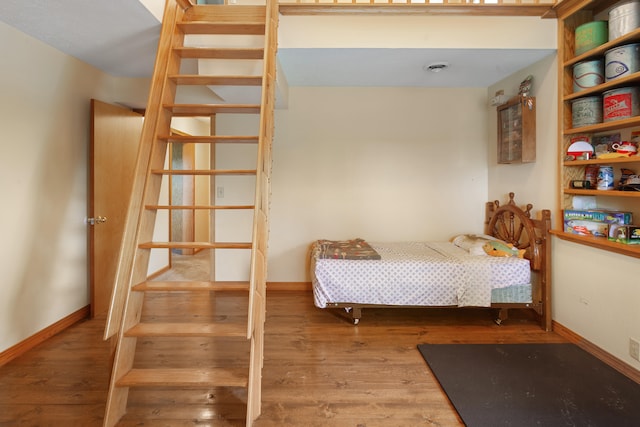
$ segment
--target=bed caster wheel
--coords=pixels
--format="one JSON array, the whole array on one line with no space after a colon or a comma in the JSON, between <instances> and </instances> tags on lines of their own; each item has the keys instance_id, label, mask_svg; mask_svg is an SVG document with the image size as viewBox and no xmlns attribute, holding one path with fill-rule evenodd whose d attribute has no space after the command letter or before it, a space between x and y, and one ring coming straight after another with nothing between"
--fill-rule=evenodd
<instances>
[{"instance_id":1,"label":"bed caster wheel","mask_svg":"<svg viewBox=\"0 0 640 427\"><path fill-rule=\"evenodd\" d=\"M494 321L499 327L502 323L502 319L498 318L497 317Z\"/></svg>"},{"instance_id":2,"label":"bed caster wheel","mask_svg":"<svg viewBox=\"0 0 640 427\"><path fill-rule=\"evenodd\" d=\"M358 325L358 324L360 320L361 319L353 319L353 323L354 325Z\"/></svg>"}]
</instances>

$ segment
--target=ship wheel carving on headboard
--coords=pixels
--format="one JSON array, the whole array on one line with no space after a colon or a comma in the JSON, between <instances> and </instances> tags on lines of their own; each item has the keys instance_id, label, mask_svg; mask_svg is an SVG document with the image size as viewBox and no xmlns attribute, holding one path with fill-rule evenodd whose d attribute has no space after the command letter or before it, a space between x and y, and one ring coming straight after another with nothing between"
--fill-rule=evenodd
<instances>
[{"instance_id":1,"label":"ship wheel carving on headboard","mask_svg":"<svg viewBox=\"0 0 640 427\"><path fill-rule=\"evenodd\" d=\"M497 200L489 204L488 208L492 211L487 227L488 234L492 235L520 249L526 249L525 257L531 259L538 256L539 244L534 225L531 221L531 216L532 204L527 204L523 210L517 206L514 200L514 193L510 192L508 204L501 206Z\"/></svg>"}]
</instances>

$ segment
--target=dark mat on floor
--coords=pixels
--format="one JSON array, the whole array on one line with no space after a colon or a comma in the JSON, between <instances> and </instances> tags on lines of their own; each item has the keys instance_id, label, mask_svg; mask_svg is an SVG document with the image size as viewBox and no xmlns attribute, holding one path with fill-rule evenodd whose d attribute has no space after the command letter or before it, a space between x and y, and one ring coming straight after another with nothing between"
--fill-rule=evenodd
<instances>
[{"instance_id":1,"label":"dark mat on floor","mask_svg":"<svg viewBox=\"0 0 640 427\"><path fill-rule=\"evenodd\" d=\"M467 427L524 426L570 426L611 427L640 426L640 385L573 344L424 344L417 347Z\"/></svg>"}]
</instances>

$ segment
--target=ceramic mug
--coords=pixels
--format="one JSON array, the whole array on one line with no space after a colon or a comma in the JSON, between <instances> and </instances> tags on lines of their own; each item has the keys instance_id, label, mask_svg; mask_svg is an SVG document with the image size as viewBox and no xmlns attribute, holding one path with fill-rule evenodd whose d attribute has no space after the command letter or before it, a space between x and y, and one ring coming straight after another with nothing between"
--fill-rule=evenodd
<instances>
[{"instance_id":1,"label":"ceramic mug","mask_svg":"<svg viewBox=\"0 0 640 427\"><path fill-rule=\"evenodd\" d=\"M629 143L623 143L617 144L619 143L614 143L611 147L620 153L634 153L637 151L637 147Z\"/></svg>"}]
</instances>

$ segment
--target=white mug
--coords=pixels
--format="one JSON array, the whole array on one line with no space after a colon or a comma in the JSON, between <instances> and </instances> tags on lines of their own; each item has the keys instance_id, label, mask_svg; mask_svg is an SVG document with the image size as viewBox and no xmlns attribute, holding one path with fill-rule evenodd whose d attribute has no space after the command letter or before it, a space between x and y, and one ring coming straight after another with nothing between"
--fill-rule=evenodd
<instances>
[{"instance_id":1,"label":"white mug","mask_svg":"<svg viewBox=\"0 0 640 427\"><path fill-rule=\"evenodd\" d=\"M612 148L618 151L631 152L635 152L637 151L637 147L632 144L628 143L621 143L623 144L614 143L613 145L612 143Z\"/></svg>"}]
</instances>

